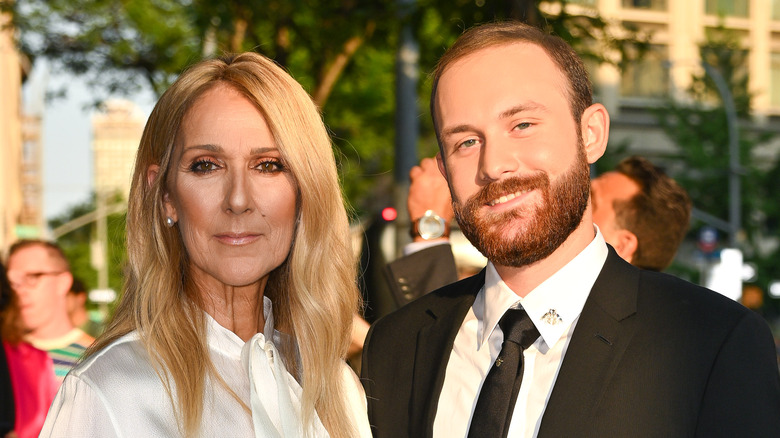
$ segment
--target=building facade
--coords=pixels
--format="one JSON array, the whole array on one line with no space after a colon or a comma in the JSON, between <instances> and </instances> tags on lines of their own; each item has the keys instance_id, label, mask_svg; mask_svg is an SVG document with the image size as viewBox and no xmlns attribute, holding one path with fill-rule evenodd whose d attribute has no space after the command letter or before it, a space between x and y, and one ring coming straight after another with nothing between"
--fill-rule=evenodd
<instances>
[{"instance_id":1,"label":"building facade","mask_svg":"<svg viewBox=\"0 0 780 438\"><path fill-rule=\"evenodd\" d=\"M146 118L140 109L132 102L125 100L109 100L103 105L102 110L92 116L95 190L98 196L112 196L119 193L125 201L128 198L135 158Z\"/></svg>"},{"instance_id":2,"label":"building facade","mask_svg":"<svg viewBox=\"0 0 780 438\"><path fill-rule=\"evenodd\" d=\"M23 157L21 89L22 75L22 62L15 45L14 30L9 26L10 18L7 14L0 14L0 97L0 154L4 157L5 163L4 169L0 173L0 255L4 254L11 243L16 240L17 230L20 224L23 205L22 176L24 172Z\"/></svg>"},{"instance_id":3,"label":"building facade","mask_svg":"<svg viewBox=\"0 0 780 438\"><path fill-rule=\"evenodd\" d=\"M649 52L640 61L620 70L612 65L600 65L592 71L596 98L607 107L612 117L610 141L630 143L631 149L650 157L660 156L673 152L675 148L657 127L656 117L646 110L658 105L669 96L683 102L689 98L686 91L691 84L692 75L703 72L699 48L706 41L708 31L721 27L736 35L747 54L747 65L743 66L749 73L749 90L752 94L752 124L747 128L780 132L780 0L573 0L572 9L593 8L608 21L646 31L651 35ZM777 159L778 145L766 149L767 159Z\"/></svg>"}]
</instances>

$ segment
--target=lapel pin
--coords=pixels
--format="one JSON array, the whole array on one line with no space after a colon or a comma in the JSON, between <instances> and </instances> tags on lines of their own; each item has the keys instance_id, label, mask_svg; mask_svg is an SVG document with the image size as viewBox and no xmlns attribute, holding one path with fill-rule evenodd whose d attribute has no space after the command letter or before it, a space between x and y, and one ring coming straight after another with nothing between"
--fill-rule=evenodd
<instances>
[{"instance_id":1,"label":"lapel pin","mask_svg":"<svg viewBox=\"0 0 780 438\"><path fill-rule=\"evenodd\" d=\"M503 361L504 360L500 357L496 359L495 364L496 367L500 367L502 365Z\"/></svg>"},{"instance_id":2,"label":"lapel pin","mask_svg":"<svg viewBox=\"0 0 780 438\"><path fill-rule=\"evenodd\" d=\"M551 325L555 325L562 322L562 319L555 310L556 309L551 309L541 317L541 320L546 323Z\"/></svg>"}]
</instances>

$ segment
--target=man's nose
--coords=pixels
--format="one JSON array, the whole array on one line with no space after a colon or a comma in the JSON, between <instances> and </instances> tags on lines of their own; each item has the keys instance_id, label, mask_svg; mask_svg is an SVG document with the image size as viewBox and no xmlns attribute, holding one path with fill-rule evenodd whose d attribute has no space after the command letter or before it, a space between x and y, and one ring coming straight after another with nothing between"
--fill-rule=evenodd
<instances>
[{"instance_id":1,"label":"man's nose","mask_svg":"<svg viewBox=\"0 0 780 438\"><path fill-rule=\"evenodd\" d=\"M518 158L510 139L494 136L494 138L486 139L481 151L480 158L479 175L480 179L487 182L500 180L508 174L513 174L518 170L519 166Z\"/></svg>"}]
</instances>

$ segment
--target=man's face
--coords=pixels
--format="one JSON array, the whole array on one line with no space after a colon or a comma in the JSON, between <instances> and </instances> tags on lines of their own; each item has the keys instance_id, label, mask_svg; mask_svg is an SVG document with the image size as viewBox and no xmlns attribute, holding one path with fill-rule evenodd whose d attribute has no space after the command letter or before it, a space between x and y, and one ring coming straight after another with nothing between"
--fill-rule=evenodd
<instances>
[{"instance_id":1,"label":"man's face","mask_svg":"<svg viewBox=\"0 0 780 438\"><path fill-rule=\"evenodd\" d=\"M525 266L545 258L558 248L579 225L588 202L589 171L578 127L572 116L567 93L568 85L564 75L540 47L525 42L483 49L452 64L441 77L435 102L445 170L452 193L456 216L465 235L493 263L506 266Z\"/></svg>"},{"instance_id":2,"label":"man's face","mask_svg":"<svg viewBox=\"0 0 780 438\"><path fill-rule=\"evenodd\" d=\"M618 224L616 219L615 202L627 201L640 192L640 186L633 180L621 173L613 171L607 172L596 178L591 183L591 194L593 214L593 220L598 226L607 242L614 246L618 245L616 233L624 228Z\"/></svg>"},{"instance_id":3,"label":"man's face","mask_svg":"<svg viewBox=\"0 0 780 438\"><path fill-rule=\"evenodd\" d=\"M27 329L34 335L42 328L66 313L64 298L68 291L72 279L63 262L50 256L48 250L42 246L35 245L22 248L13 253L8 260L8 277L12 287L18 295L22 319Z\"/></svg>"}]
</instances>

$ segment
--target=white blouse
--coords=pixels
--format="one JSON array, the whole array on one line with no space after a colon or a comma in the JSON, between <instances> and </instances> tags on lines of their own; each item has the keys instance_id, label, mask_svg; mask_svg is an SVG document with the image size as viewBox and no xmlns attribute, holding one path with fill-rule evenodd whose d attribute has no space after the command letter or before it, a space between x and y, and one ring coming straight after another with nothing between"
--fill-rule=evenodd
<instances>
[{"instance_id":1,"label":"white blouse","mask_svg":"<svg viewBox=\"0 0 780 438\"><path fill-rule=\"evenodd\" d=\"M40 437L88 437L181 436L170 399L150 362L137 333L133 332L120 338L76 367L68 374L51 406ZM299 437L304 435L300 417L301 386L286 370L277 348L283 342L291 342L289 336L274 330L270 299L264 298L265 330L245 343L236 334L221 326L207 314L207 344L212 362L229 388L252 410L251 415L247 414L238 401L220 384L207 378L200 437ZM361 437L371 437L364 393L356 376L345 363L342 375L353 420ZM308 436L319 437L329 436L316 416Z\"/></svg>"}]
</instances>

